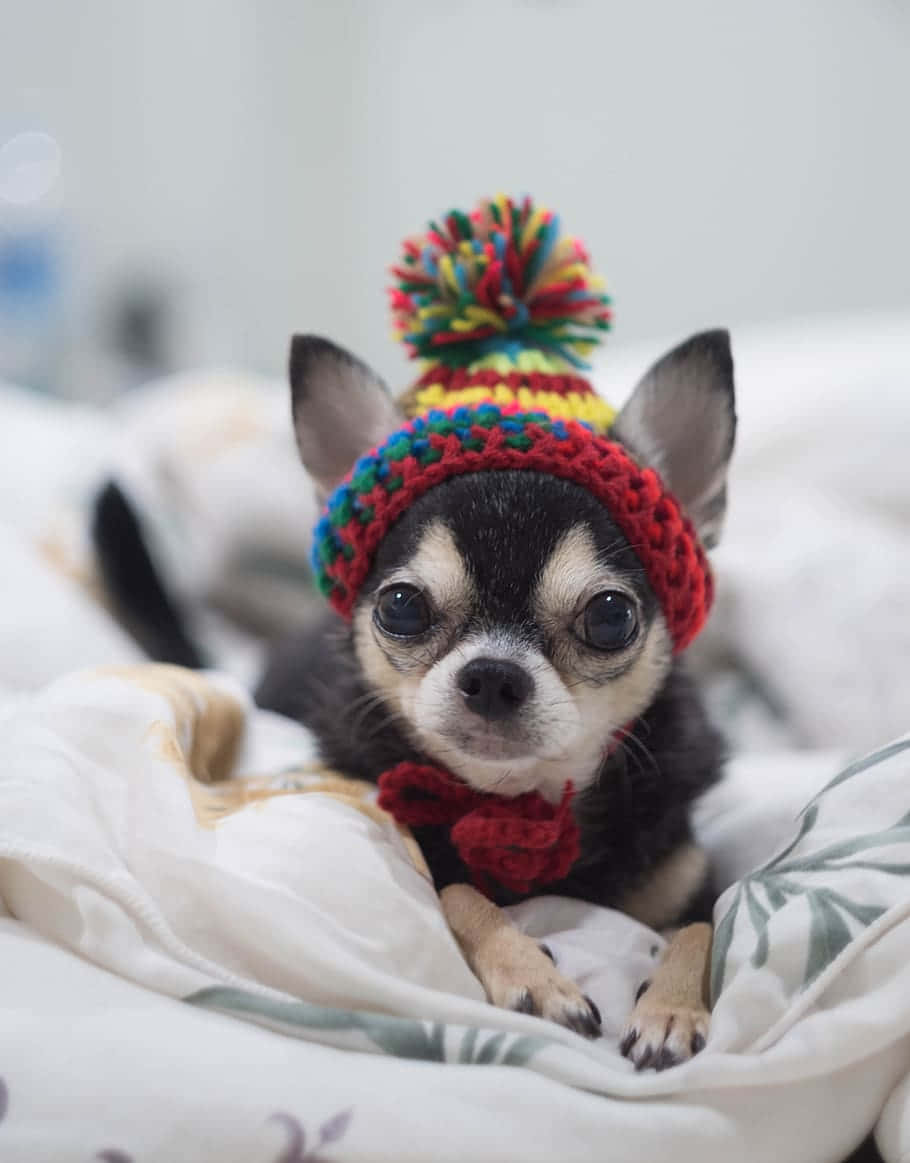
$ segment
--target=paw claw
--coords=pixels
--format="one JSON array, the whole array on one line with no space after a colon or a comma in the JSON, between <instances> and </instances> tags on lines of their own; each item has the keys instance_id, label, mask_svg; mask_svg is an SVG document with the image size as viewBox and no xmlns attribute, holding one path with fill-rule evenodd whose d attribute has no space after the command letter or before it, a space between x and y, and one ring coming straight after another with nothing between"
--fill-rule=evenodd
<instances>
[{"instance_id":1,"label":"paw claw","mask_svg":"<svg viewBox=\"0 0 910 1163\"><path fill-rule=\"evenodd\" d=\"M585 997L588 1008L584 1010L577 1009L566 1013L565 1024L575 1031L583 1036L593 1039L601 1036L601 1021L599 1012L596 1006Z\"/></svg>"},{"instance_id":2,"label":"paw claw","mask_svg":"<svg viewBox=\"0 0 910 1163\"><path fill-rule=\"evenodd\" d=\"M678 1007L660 1003L653 995L645 995L636 1006L622 1035L619 1048L622 1055L632 1061L637 1070L652 1069L661 1071L683 1063L704 1049L710 1016L705 1009Z\"/></svg>"},{"instance_id":3,"label":"paw claw","mask_svg":"<svg viewBox=\"0 0 910 1163\"><path fill-rule=\"evenodd\" d=\"M549 950L516 931L508 931L502 945L488 954L488 969L479 973L491 1002L519 1013L532 1014L557 1023L587 1038L598 1038L601 1033L601 1016L593 1001L581 994L576 984L561 974L556 968Z\"/></svg>"},{"instance_id":4,"label":"paw claw","mask_svg":"<svg viewBox=\"0 0 910 1163\"><path fill-rule=\"evenodd\" d=\"M639 1037L639 1032L633 1028L627 1032L620 1045L620 1052L623 1057L628 1057L631 1050Z\"/></svg>"},{"instance_id":5,"label":"paw claw","mask_svg":"<svg viewBox=\"0 0 910 1163\"><path fill-rule=\"evenodd\" d=\"M529 989L526 988L521 990L517 998L510 1008L517 1012L532 1014L535 1012L535 1007L533 995Z\"/></svg>"},{"instance_id":6,"label":"paw claw","mask_svg":"<svg viewBox=\"0 0 910 1163\"><path fill-rule=\"evenodd\" d=\"M642 1071L650 1067L654 1058L654 1052L652 1046L647 1046L643 1053L635 1062L635 1067L637 1071Z\"/></svg>"}]
</instances>

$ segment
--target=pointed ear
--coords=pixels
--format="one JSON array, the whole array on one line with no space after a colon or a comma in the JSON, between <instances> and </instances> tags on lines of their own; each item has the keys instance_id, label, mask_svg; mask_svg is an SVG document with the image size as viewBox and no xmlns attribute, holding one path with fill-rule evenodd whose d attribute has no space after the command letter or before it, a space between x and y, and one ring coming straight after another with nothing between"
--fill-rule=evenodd
<instances>
[{"instance_id":1,"label":"pointed ear","mask_svg":"<svg viewBox=\"0 0 910 1163\"><path fill-rule=\"evenodd\" d=\"M615 421L611 435L627 446L639 461L655 468L690 516L703 543L710 548L718 542L726 505L726 473L733 447L736 427L733 367L729 333L723 329L697 334L665 355L646 373Z\"/></svg>"},{"instance_id":2,"label":"pointed ear","mask_svg":"<svg viewBox=\"0 0 910 1163\"><path fill-rule=\"evenodd\" d=\"M294 426L301 458L322 496L332 491L360 457L401 425L402 418L383 381L364 364L348 352L323 338L309 335L294 335L291 343L289 368Z\"/></svg>"}]
</instances>

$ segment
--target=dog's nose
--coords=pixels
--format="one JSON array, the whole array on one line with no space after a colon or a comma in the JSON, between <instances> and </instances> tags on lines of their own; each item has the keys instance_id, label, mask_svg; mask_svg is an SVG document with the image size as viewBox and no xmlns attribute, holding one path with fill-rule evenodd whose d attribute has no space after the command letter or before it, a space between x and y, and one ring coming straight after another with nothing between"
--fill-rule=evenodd
<instances>
[{"instance_id":1,"label":"dog's nose","mask_svg":"<svg viewBox=\"0 0 910 1163\"><path fill-rule=\"evenodd\" d=\"M456 683L464 697L466 708L490 720L506 718L516 713L529 696L533 688L533 679L522 667L509 661L486 658L476 658L464 666L456 677Z\"/></svg>"}]
</instances>

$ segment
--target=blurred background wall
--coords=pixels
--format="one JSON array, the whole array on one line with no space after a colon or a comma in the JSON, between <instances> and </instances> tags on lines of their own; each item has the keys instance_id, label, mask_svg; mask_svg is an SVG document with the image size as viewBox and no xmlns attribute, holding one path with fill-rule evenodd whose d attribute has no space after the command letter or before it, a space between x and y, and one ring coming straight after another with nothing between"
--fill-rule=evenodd
<instances>
[{"instance_id":1,"label":"blurred background wall","mask_svg":"<svg viewBox=\"0 0 910 1163\"><path fill-rule=\"evenodd\" d=\"M457 4L423 0L0 0L0 376L64 394L102 399L156 371L215 363L279 372L292 329L321 330L356 349L399 383L404 360L386 336L385 271L403 237L435 213L495 191L532 192L586 240L616 300L616 343L682 333L697 327L910 305L910 5L904 0L689 0L490 0Z\"/></svg>"}]
</instances>

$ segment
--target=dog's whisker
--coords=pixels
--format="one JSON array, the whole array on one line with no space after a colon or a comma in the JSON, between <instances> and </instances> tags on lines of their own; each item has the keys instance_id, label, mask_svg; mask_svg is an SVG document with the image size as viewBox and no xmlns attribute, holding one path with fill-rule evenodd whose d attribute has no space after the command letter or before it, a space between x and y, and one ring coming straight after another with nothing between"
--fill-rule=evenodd
<instances>
[{"instance_id":1,"label":"dog's whisker","mask_svg":"<svg viewBox=\"0 0 910 1163\"><path fill-rule=\"evenodd\" d=\"M655 775L660 776L660 769L656 759L651 751L637 736L633 731L628 731L619 737L619 746L629 754L633 754L644 757L648 762ZM635 749L634 753L631 750L629 745L633 745Z\"/></svg>"}]
</instances>

